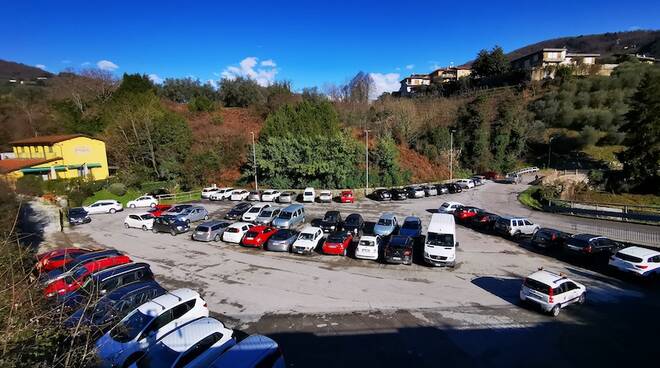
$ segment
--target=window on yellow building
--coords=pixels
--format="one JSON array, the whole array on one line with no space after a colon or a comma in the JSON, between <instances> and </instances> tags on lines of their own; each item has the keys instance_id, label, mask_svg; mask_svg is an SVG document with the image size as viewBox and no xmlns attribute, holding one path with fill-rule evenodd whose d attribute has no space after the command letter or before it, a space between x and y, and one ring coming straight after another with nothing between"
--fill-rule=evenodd
<instances>
[{"instance_id":1,"label":"window on yellow building","mask_svg":"<svg viewBox=\"0 0 660 368\"><path fill-rule=\"evenodd\" d=\"M53 153L53 147L52 146L48 146L48 151L49 153Z\"/></svg>"},{"instance_id":2,"label":"window on yellow building","mask_svg":"<svg viewBox=\"0 0 660 368\"><path fill-rule=\"evenodd\" d=\"M40 148L39 146L35 146L35 152L39 152Z\"/></svg>"}]
</instances>

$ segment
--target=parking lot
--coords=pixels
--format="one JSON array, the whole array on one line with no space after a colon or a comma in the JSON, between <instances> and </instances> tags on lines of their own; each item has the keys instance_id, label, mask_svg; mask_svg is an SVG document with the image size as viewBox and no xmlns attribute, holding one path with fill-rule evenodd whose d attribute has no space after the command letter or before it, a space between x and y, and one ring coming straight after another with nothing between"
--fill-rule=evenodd
<instances>
[{"instance_id":1,"label":"parking lot","mask_svg":"<svg viewBox=\"0 0 660 368\"><path fill-rule=\"evenodd\" d=\"M660 304L657 286L619 277L597 265L584 265L580 261L535 251L524 242L518 243L457 225L458 242L457 265L454 269L432 268L417 262L411 266L389 265L346 257L315 254L305 256L243 248L235 244L193 242L188 234L174 236L124 228L123 221L127 214L145 211L136 208L111 215L94 215L92 223L67 230L66 238L76 245L114 248L128 253L136 260L149 262L158 281L168 288L190 287L202 293L212 311L231 327L270 335L281 344L290 367L394 366L435 367L442 365L483 366L617 365L645 361L645 353L631 354L636 350L650 352L656 347L653 325L657 326L655 314ZM495 213L527 216L541 225L567 230L578 225L624 227L628 231L657 231L652 226L623 224L537 213L522 207L514 197L525 185L488 184L462 193L395 202L360 201L355 204L305 204L307 222L331 209L340 210L343 216L356 212L372 223L384 212L392 212L400 216L416 215L427 225L432 214L443 201L450 200L481 207ZM539 267L565 273L588 288L587 305L569 307L556 319L519 305L518 296L522 278ZM203 202L214 218L220 218L235 202Z\"/></svg>"}]
</instances>

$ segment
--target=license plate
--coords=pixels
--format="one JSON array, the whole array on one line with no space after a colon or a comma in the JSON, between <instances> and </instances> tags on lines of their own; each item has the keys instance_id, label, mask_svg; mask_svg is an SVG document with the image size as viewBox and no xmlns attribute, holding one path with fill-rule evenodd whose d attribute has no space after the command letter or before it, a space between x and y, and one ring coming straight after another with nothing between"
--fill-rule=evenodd
<instances>
[{"instance_id":1,"label":"license plate","mask_svg":"<svg viewBox=\"0 0 660 368\"><path fill-rule=\"evenodd\" d=\"M401 257L392 257L393 260L401 260Z\"/></svg>"}]
</instances>

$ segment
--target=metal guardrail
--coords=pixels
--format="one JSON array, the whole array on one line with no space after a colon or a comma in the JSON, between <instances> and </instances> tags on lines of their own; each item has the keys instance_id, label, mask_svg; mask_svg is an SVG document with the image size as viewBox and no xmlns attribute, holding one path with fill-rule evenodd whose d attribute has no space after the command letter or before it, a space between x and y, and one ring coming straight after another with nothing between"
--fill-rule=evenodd
<instances>
[{"instance_id":1,"label":"metal guardrail","mask_svg":"<svg viewBox=\"0 0 660 368\"><path fill-rule=\"evenodd\" d=\"M660 206L635 205L631 205L611 203L603 203L570 201L554 199L556 200L550 200L548 205L544 209L551 212L561 213L582 216L623 221L645 222L655 224L660 224Z\"/></svg>"},{"instance_id":2,"label":"metal guardrail","mask_svg":"<svg viewBox=\"0 0 660 368\"><path fill-rule=\"evenodd\" d=\"M614 240L648 246L656 248L660 248L660 232L642 232L636 231L626 228L618 228L585 224L576 224L574 223L568 226L567 231L575 234L580 233L594 234L604 236Z\"/></svg>"},{"instance_id":3,"label":"metal guardrail","mask_svg":"<svg viewBox=\"0 0 660 368\"><path fill-rule=\"evenodd\" d=\"M197 191L182 192L170 194L157 195L156 198L160 201L169 201L176 202L185 201L189 201L197 199L201 196L201 190L195 190Z\"/></svg>"}]
</instances>

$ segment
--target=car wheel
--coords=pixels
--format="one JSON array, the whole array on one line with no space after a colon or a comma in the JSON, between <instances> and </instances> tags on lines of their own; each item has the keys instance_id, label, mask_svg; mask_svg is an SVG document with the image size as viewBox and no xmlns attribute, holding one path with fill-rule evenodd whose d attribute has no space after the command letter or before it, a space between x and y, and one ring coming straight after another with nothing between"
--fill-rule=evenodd
<instances>
[{"instance_id":1,"label":"car wheel","mask_svg":"<svg viewBox=\"0 0 660 368\"><path fill-rule=\"evenodd\" d=\"M220 235L216 234L214 238L212 239L216 242L219 242L220 240Z\"/></svg>"},{"instance_id":2,"label":"car wheel","mask_svg":"<svg viewBox=\"0 0 660 368\"><path fill-rule=\"evenodd\" d=\"M148 229L146 225L143 225L142 228L143 231L148 231Z\"/></svg>"},{"instance_id":3,"label":"car wheel","mask_svg":"<svg viewBox=\"0 0 660 368\"><path fill-rule=\"evenodd\" d=\"M110 214L113 214L117 211L113 208L111 208L109 211Z\"/></svg>"},{"instance_id":4,"label":"car wheel","mask_svg":"<svg viewBox=\"0 0 660 368\"><path fill-rule=\"evenodd\" d=\"M512 238L515 239L519 239L521 235L520 231L516 231L513 235Z\"/></svg>"},{"instance_id":5,"label":"car wheel","mask_svg":"<svg viewBox=\"0 0 660 368\"><path fill-rule=\"evenodd\" d=\"M170 233L172 236L176 236L177 235L175 230L171 230Z\"/></svg>"},{"instance_id":6,"label":"car wheel","mask_svg":"<svg viewBox=\"0 0 660 368\"><path fill-rule=\"evenodd\" d=\"M124 225L126 229L130 228L129 224L128 223L124 223Z\"/></svg>"},{"instance_id":7,"label":"car wheel","mask_svg":"<svg viewBox=\"0 0 660 368\"><path fill-rule=\"evenodd\" d=\"M130 207L130 208L134 208L132 209L136 208L136 205L135 204L131 204Z\"/></svg>"},{"instance_id":8,"label":"car wheel","mask_svg":"<svg viewBox=\"0 0 660 368\"><path fill-rule=\"evenodd\" d=\"M583 305L585 303L586 299L585 293L582 293L579 298L578 300L578 304Z\"/></svg>"},{"instance_id":9,"label":"car wheel","mask_svg":"<svg viewBox=\"0 0 660 368\"><path fill-rule=\"evenodd\" d=\"M561 307L560 309L560 305L556 305L551 309L550 313L553 317L557 317L560 313Z\"/></svg>"}]
</instances>

